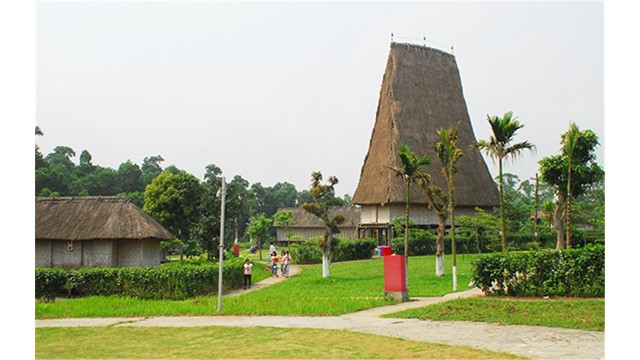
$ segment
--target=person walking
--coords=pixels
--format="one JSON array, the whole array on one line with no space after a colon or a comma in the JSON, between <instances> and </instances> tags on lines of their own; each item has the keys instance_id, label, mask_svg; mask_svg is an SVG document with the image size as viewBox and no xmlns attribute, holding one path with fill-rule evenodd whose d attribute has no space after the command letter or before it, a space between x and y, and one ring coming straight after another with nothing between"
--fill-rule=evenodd
<instances>
[{"instance_id":1,"label":"person walking","mask_svg":"<svg viewBox=\"0 0 640 360\"><path fill-rule=\"evenodd\" d=\"M280 269L281 275L283 275L284 277L285 271L285 260L286 254L285 250L282 250L280 256Z\"/></svg>"},{"instance_id":2,"label":"person walking","mask_svg":"<svg viewBox=\"0 0 640 360\"><path fill-rule=\"evenodd\" d=\"M284 265L283 264L284 269L283 274L285 277L286 278L288 278L290 273L290 268L291 256L289 251L286 251L282 261Z\"/></svg>"},{"instance_id":3,"label":"person walking","mask_svg":"<svg viewBox=\"0 0 640 360\"><path fill-rule=\"evenodd\" d=\"M244 289L251 288L251 284L252 272L253 265L250 261L249 259L246 259L244 266L243 264L244 284Z\"/></svg>"},{"instance_id":4,"label":"person walking","mask_svg":"<svg viewBox=\"0 0 640 360\"><path fill-rule=\"evenodd\" d=\"M272 276L274 277L278 277L278 262L279 260L276 252L274 251L271 256L271 264Z\"/></svg>"}]
</instances>

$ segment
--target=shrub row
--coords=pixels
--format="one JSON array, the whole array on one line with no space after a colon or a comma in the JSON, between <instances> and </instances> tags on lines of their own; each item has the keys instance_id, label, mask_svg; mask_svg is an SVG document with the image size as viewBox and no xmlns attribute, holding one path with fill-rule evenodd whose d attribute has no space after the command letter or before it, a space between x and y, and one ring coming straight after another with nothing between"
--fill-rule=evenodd
<instances>
[{"instance_id":1,"label":"shrub row","mask_svg":"<svg viewBox=\"0 0 640 360\"><path fill-rule=\"evenodd\" d=\"M364 238L351 240L339 238L333 240L331 245L332 253L332 262L368 259L372 257L377 246L377 240L370 238ZM322 262L322 254L318 244L318 240L308 240L298 244L292 244L290 248L292 259L299 264L314 264Z\"/></svg>"},{"instance_id":2,"label":"shrub row","mask_svg":"<svg viewBox=\"0 0 640 360\"><path fill-rule=\"evenodd\" d=\"M218 283L218 266L211 263L204 265L165 266L150 268L131 267L127 268L83 268L68 270L53 268L36 268L36 298L51 299L61 295L80 297L98 295L116 295L134 297L144 299L159 299L178 300L198 296L208 295L217 293ZM241 287L243 279L242 270L242 260L233 259L225 262L223 266L224 281L222 287L226 290Z\"/></svg>"},{"instance_id":3,"label":"shrub row","mask_svg":"<svg viewBox=\"0 0 640 360\"><path fill-rule=\"evenodd\" d=\"M534 240L531 234L510 234L508 236L508 248L513 251L536 250L547 248L555 248L557 238L548 236ZM412 231L409 240L409 255L413 256L434 255L436 250L436 235L429 231ZM501 251L501 243L491 244L484 242L479 244L475 238L465 237L456 233L456 245L457 253L484 253ZM575 247L587 246L591 244L603 244L604 242L601 237L589 235L581 233L582 237L572 238ZM395 254L404 255L404 237L397 237L392 239L391 246ZM444 250L446 254L451 254L451 239L450 235L446 235L443 240Z\"/></svg>"},{"instance_id":4,"label":"shrub row","mask_svg":"<svg viewBox=\"0 0 640 360\"><path fill-rule=\"evenodd\" d=\"M473 278L476 287L480 288L485 294L507 295L514 296L554 296L603 297L605 290L605 266L604 245L588 245L583 248L564 250L552 250L498 253L483 255L476 260Z\"/></svg>"}]
</instances>

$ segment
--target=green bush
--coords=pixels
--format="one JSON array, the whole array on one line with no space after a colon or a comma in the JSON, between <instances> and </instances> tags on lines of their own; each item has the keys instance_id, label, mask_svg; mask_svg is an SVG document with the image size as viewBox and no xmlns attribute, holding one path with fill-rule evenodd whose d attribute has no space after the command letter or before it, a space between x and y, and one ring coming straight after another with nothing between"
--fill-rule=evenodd
<instances>
[{"instance_id":1,"label":"green bush","mask_svg":"<svg viewBox=\"0 0 640 360\"><path fill-rule=\"evenodd\" d=\"M36 269L36 298L51 298L58 294L67 294L67 289L72 296L100 296L115 295L126 296L144 299L167 299L176 300L207 295L216 294L218 285L218 266L212 263L208 263L204 265L181 264L149 268L130 267L126 268L82 268L66 271L62 269L40 268ZM243 282L242 268L243 260L234 258L224 262L223 267L224 280L223 285L223 290L235 289L241 287Z\"/></svg>"},{"instance_id":2,"label":"green bush","mask_svg":"<svg viewBox=\"0 0 640 360\"><path fill-rule=\"evenodd\" d=\"M47 300L52 300L58 295L62 295L67 293L67 271L59 268L35 268L35 296L40 299Z\"/></svg>"},{"instance_id":3,"label":"green bush","mask_svg":"<svg viewBox=\"0 0 640 360\"><path fill-rule=\"evenodd\" d=\"M370 238L361 238L352 240L344 239L335 239L335 246L333 250L333 261L344 261L370 259L372 257L377 246L377 240Z\"/></svg>"},{"instance_id":4,"label":"green bush","mask_svg":"<svg viewBox=\"0 0 640 360\"><path fill-rule=\"evenodd\" d=\"M431 232L432 231L417 229L410 229L409 246L409 256L418 256L435 254L436 244L436 235ZM393 253L400 255L404 255L404 247L405 241L404 237L398 237L392 239L391 245ZM446 237L445 242L446 244Z\"/></svg>"},{"instance_id":5,"label":"green bush","mask_svg":"<svg viewBox=\"0 0 640 360\"><path fill-rule=\"evenodd\" d=\"M304 241L300 243L291 244L289 248L291 253L292 261L298 264L316 264L322 262L322 256L321 251L318 245L318 239L310 239Z\"/></svg>"},{"instance_id":6,"label":"green bush","mask_svg":"<svg viewBox=\"0 0 640 360\"><path fill-rule=\"evenodd\" d=\"M518 296L551 296L603 297L605 281L604 262L604 245L588 245L583 248L578 248L566 250L552 250L499 253L483 255L476 260L473 278L473 283L486 294Z\"/></svg>"}]
</instances>

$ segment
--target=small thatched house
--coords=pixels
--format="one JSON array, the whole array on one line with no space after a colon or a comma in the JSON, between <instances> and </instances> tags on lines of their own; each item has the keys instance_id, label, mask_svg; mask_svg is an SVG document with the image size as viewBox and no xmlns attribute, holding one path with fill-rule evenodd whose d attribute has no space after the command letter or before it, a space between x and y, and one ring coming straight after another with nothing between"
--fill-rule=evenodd
<instances>
[{"instance_id":1,"label":"small thatched house","mask_svg":"<svg viewBox=\"0 0 640 360\"><path fill-rule=\"evenodd\" d=\"M322 237L324 232L324 227L322 221L317 217L298 207L291 207L287 208L281 208L277 211L292 211L292 225L288 227L276 226L276 241L280 244L288 244L291 242L305 240L316 237ZM345 222L340 227L341 232L335 236L347 239L353 239L357 238L357 227L360 221L360 208L335 208L330 214L338 213L345 217Z\"/></svg>"},{"instance_id":2,"label":"small thatched house","mask_svg":"<svg viewBox=\"0 0 640 360\"><path fill-rule=\"evenodd\" d=\"M151 267L160 265L162 258L161 241L174 239L173 235L156 221L127 199L118 197L73 197L37 198L35 204L35 267L58 267L67 268L90 267L130 267L134 266Z\"/></svg>"},{"instance_id":3,"label":"small thatched house","mask_svg":"<svg viewBox=\"0 0 640 360\"><path fill-rule=\"evenodd\" d=\"M352 204L361 206L361 222L358 228L362 236L378 237L380 244L389 240L392 220L405 215L405 186L402 179L389 169L401 167L398 152L402 141L418 156L427 155L432 158L432 165L424 167L440 187L447 189L446 184L440 172L441 165L434 151L434 145L439 141L437 130L457 126L459 130L458 147L464 151L464 155L457 164L458 171L454 179L456 207L456 212L461 215L473 215L475 206L488 210L499 205L498 189L478 149L469 150L469 146L476 142L464 98L458 69L454 56L442 51L422 46L392 43L382 84L377 113L368 151L363 164L358 185L352 199ZM411 189L411 219L419 225L426 227L437 225L437 217L428 207L427 199L418 186L414 184Z\"/></svg>"}]
</instances>

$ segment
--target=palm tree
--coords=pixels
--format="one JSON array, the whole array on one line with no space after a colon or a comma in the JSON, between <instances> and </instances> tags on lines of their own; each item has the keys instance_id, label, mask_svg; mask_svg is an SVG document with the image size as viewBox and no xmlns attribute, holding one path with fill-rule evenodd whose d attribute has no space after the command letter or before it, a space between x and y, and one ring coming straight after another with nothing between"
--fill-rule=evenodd
<instances>
[{"instance_id":1,"label":"palm tree","mask_svg":"<svg viewBox=\"0 0 640 360\"><path fill-rule=\"evenodd\" d=\"M512 111L505 113L502 118L487 115L487 119L492 129L493 134L489 140L480 140L474 145L494 160L498 162L499 174L499 192L500 210L501 226L502 248L505 252L507 247L505 221L503 201L503 160L510 158L515 159L525 150L535 151L535 146L527 141L514 144L511 144L517 131L525 126L517 121L517 117L512 117Z\"/></svg>"},{"instance_id":2,"label":"palm tree","mask_svg":"<svg viewBox=\"0 0 640 360\"><path fill-rule=\"evenodd\" d=\"M404 144L400 142L400 150L398 154L400 158L400 168L391 168L397 175L402 177L406 187L406 196L405 233L405 241L404 250L405 260L406 282L407 294L408 292L408 260L409 248L408 244L409 236L410 208L410 185L423 174L422 166L431 164L431 159L425 155L419 158Z\"/></svg>"},{"instance_id":3,"label":"palm tree","mask_svg":"<svg viewBox=\"0 0 640 360\"><path fill-rule=\"evenodd\" d=\"M456 264L455 223L454 210L455 204L454 195L455 189L453 185L453 176L457 173L456 163L463 155L462 151L456 144L458 137L458 129L454 127L450 129L441 129L437 131L440 137L440 141L435 146L435 151L443 166L442 170L442 174L447 181L448 191L448 208L451 219L450 221L451 225L452 259L453 291L457 291L457 271Z\"/></svg>"},{"instance_id":4,"label":"palm tree","mask_svg":"<svg viewBox=\"0 0 640 360\"><path fill-rule=\"evenodd\" d=\"M562 150L563 156L566 160L568 164L567 181L567 188L566 221L566 245L569 249L571 245L571 214L572 194L571 190L572 172L572 162L577 144L580 136L580 131L577 125L573 122L571 122L568 131L562 135L562 143L563 147Z\"/></svg>"},{"instance_id":5,"label":"palm tree","mask_svg":"<svg viewBox=\"0 0 640 360\"><path fill-rule=\"evenodd\" d=\"M435 274L440 277L444 275L444 243L443 241L446 228L446 224L449 214L448 195L443 191L441 187L433 183L431 176L429 174L425 174L421 176L418 182L428 200L429 208L432 209L438 218L438 222L436 242L436 251Z\"/></svg>"}]
</instances>

